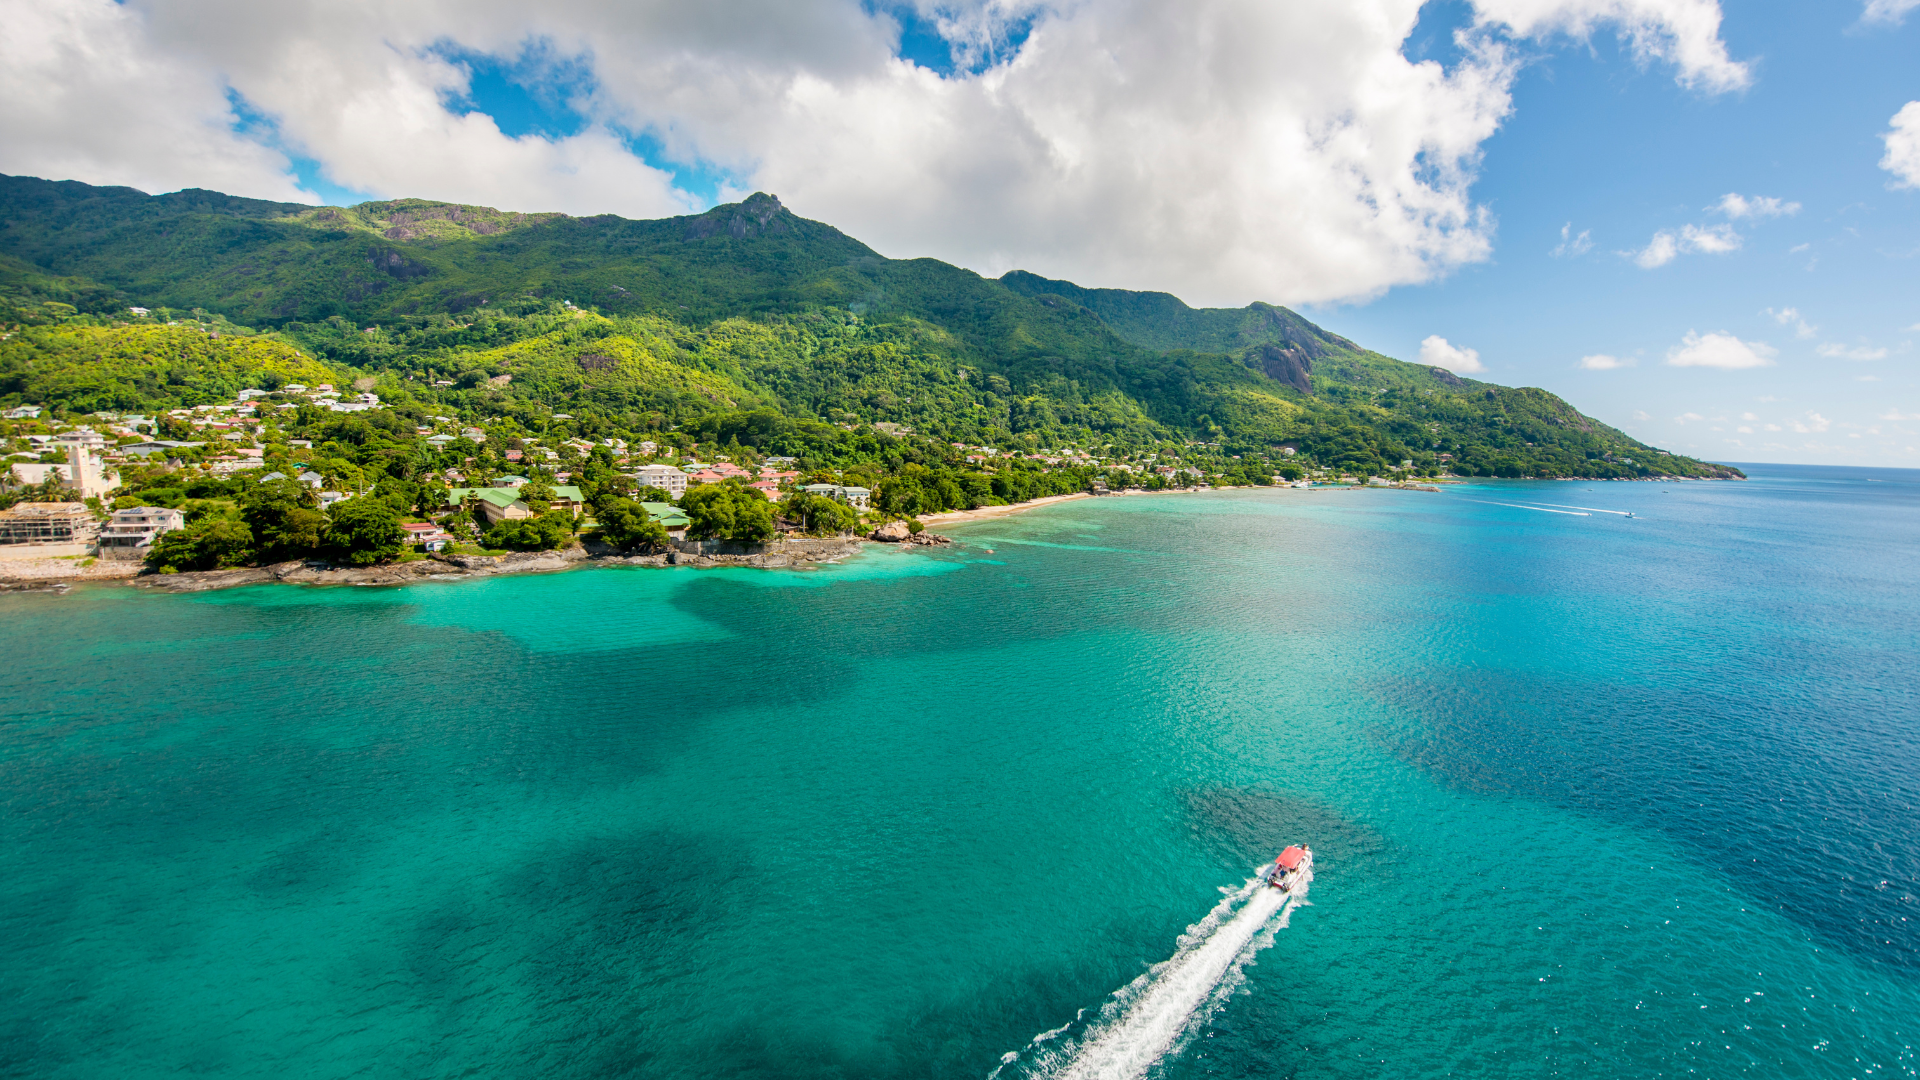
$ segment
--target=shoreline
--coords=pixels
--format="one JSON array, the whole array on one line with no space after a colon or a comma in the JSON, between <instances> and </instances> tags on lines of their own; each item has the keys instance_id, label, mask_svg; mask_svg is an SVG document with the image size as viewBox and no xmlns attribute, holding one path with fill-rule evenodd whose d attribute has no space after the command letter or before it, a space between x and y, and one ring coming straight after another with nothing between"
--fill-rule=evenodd
<instances>
[{"instance_id":1,"label":"shoreline","mask_svg":"<svg viewBox=\"0 0 1920 1080\"><path fill-rule=\"evenodd\" d=\"M982 507L973 510L951 511L919 516L918 520L925 526L950 525L997 518L1046 505L1094 497L1090 492L1077 492L1068 494L1044 497L1016 504Z\"/></svg>"},{"instance_id":2,"label":"shoreline","mask_svg":"<svg viewBox=\"0 0 1920 1080\"><path fill-rule=\"evenodd\" d=\"M1196 487L1163 489L1157 492L1140 489L1127 489L1102 495L1086 492L1044 497L1017 504L983 507L966 511L951 511L921 516L917 519L925 526L965 524L985 520L992 520L1039 507L1081 499L1193 494L1215 491L1242 490L1240 485L1224 485L1216 487L1200 488Z\"/></svg>"},{"instance_id":3,"label":"shoreline","mask_svg":"<svg viewBox=\"0 0 1920 1080\"><path fill-rule=\"evenodd\" d=\"M294 561L258 567L241 567L170 574L137 573L6 576L0 563L0 592L65 592L77 585L111 584L158 592L192 593L265 584L307 585L325 587L378 587L512 575L560 572L587 567L735 567L789 569L818 564L833 564L860 553L868 541L851 538L842 542L807 541L767 545L769 550L752 552L669 552L647 555L628 555L610 551L590 551L579 545L552 551L481 555L439 556L367 567L338 567Z\"/></svg>"},{"instance_id":4,"label":"shoreline","mask_svg":"<svg viewBox=\"0 0 1920 1080\"><path fill-rule=\"evenodd\" d=\"M650 555L623 555L610 551L589 551L579 545L554 551L511 553L497 556L445 555L362 568L312 565L304 561L164 575L144 573L140 563L97 559L87 566L70 557L0 559L0 592L63 592L76 585L116 584L157 591L187 593L271 583L325 586L384 586L518 574L556 572L584 567L649 566L788 568L835 563L860 553L864 545L913 546L850 536L840 544L822 544L818 541L778 542L765 551L729 553L676 551ZM923 515L918 520L925 526L957 526L1004 518L1024 511L1080 499L1184 494L1243 489L1239 484L1205 488L1128 489L1097 496L1087 491L1048 496L1021 503ZM1405 486L1383 487L1378 490L1441 490L1427 484L1470 484L1473 478L1448 477ZM1359 491L1377 489L1367 485L1318 485L1308 491ZM1640 480L1682 480L1691 478L1659 477Z\"/></svg>"}]
</instances>

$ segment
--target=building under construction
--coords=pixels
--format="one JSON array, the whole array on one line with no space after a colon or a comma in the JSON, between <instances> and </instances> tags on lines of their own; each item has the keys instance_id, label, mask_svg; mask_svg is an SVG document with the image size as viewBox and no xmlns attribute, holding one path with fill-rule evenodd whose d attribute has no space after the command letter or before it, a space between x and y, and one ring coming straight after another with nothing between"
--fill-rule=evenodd
<instances>
[{"instance_id":1,"label":"building under construction","mask_svg":"<svg viewBox=\"0 0 1920 1080\"><path fill-rule=\"evenodd\" d=\"M94 516L83 502L24 502L0 513L0 544L89 544L94 542L99 532L99 525Z\"/></svg>"}]
</instances>

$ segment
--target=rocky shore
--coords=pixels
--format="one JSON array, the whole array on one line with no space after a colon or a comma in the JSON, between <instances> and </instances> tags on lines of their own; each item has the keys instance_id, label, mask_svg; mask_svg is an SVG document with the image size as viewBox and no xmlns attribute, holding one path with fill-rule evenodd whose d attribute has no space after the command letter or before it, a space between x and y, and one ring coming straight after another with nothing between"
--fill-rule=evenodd
<instances>
[{"instance_id":1,"label":"rocky shore","mask_svg":"<svg viewBox=\"0 0 1920 1080\"><path fill-rule=\"evenodd\" d=\"M166 574L144 574L128 582L136 586L177 593L188 593L266 583L325 585L395 585L421 581L564 570L590 559L587 552L578 547L558 551L517 553L495 556L449 555L369 567L334 567L307 561L291 561L267 566Z\"/></svg>"},{"instance_id":2,"label":"rocky shore","mask_svg":"<svg viewBox=\"0 0 1920 1080\"><path fill-rule=\"evenodd\" d=\"M133 585L172 592L196 592L263 583L376 586L503 575L556 572L583 566L664 566L781 568L831 562L859 553L861 542L850 538L843 541L786 541L769 544L731 544L720 542L682 545L694 549L642 555L626 555L606 549L591 550L578 545L557 551L513 553L497 555L436 554L420 560L369 567L333 567L298 561L262 567L167 574L145 574L128 582Z\"/></svg>"},{"instance_id":3,"label":"rocky shore","mask_svg":"<svg viewBox=\"0 0 1920 1080\"><path fill-rule=\"evenodd\" d=\"M9 566L0 562L0 591L59 591L77 583L113 580L142 588L175 593L191 593L269 583L333 586L393 586L432 580L450 580L501 575L557 572L584 566L715 567L786 568L835 562L858 554L867 540L857 537L746 543L730 541L675 542L674 550L649 554L625 554L603 547L578 545L555 551L495 555L435 554L420 559L367 567L345 567L298 560L264 566L166 574L145 572L137 563L115 563L102 573L75 563L34 567L31 574L8 574ZM929 532L909 533L903 522L874 532L872 541L905 547L950 545L952 540Z\"/></svg>"},{"instance_id":4,"label":"rocky shore","mask_svg":"<svg viewBox=\"0 0 1920 1080\"><path fill-rule=\"evenodd\" d=\"M393 586L431 580L449 580L515 574L558 572L583 566L649 566L786 568L835 562L859 553L864 542L857 538L822 540L790 540L758 545L716 541L678 544L675 551L632 556L603 548L572 547L556 551L513 553L498 555L433 554L423 559L366 567L340 567L313 561L291 561L265 566L167 574L146 573L136 564L114 564L111 573L96 573L72 563L52 568L36 566L31 574L8 574L10 567L0 562L0 591L63 590L76 583L115 580L138 587L176 593L189 593L269 583L335 586Z\"/></svg>"}]
</instances>

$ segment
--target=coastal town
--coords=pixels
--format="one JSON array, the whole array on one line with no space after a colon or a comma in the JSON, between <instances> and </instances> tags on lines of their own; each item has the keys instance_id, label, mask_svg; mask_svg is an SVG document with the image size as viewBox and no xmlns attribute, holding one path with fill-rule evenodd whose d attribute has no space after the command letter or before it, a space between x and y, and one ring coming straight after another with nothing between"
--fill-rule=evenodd
<instances>
[{"instance_id":1,"label":"coastal town","mask_svg":"<svg viewBox=\"0 0 1920 1080\"><path fill-rule=\"evenodd\" d=\"M578 546L657 553L715 541L757 543L833 537L914 543L924 534L921 518L1063 497L1245 485L1406 486L1421 482L1410 460L1386 476L1357 476L1308 464L1291 445L1275 447L1270 459L1250 462L1198 441L1115 453L1113 447L1004 448L924 440L900 425L840 426L886 451L913 450L896 462L844 462L713 440L680 430L587 438L567 413L552 413L538 432L517 418L453 416L384 403L372 378L345 386L292 384L241 389L227 401L153 413L64 414L31 404L0 412L6 467L0 482L0 578L31 560L65 560L98 576L224 568L255 561L272 546L265 534L286 529L257 505L278 500L282 518L306 516L307 550L283 543L275 553L361 564L435 556L486 556ZM374 537L328 529L375 507Z\"/></svg>"}]
</instances>

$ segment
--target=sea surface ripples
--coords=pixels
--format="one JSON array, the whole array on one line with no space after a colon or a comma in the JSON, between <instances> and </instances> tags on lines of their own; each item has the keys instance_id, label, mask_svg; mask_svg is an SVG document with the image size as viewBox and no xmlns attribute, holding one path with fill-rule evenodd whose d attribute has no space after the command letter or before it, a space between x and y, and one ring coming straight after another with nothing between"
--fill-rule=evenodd
<instances>
[{"instance_id":1,"label":"sea surface ripples","mask_svg":"<svg viewBox=\"0 0 1920 1080\"><path fill-rule=\"evenodd\" d=\"M1911 1076L1920 993L1920 689L1920 475L1760 467L1748 484L1489 484L1445 493L1249 491L1076 501L955 530L962 546L941 554L878 549L842 567L791 572L614 569L380 590L263 588L179 598L108 587L0 601L0 1076L983 1077L1043 1031L1081 1031L1285 842L1315 846L1313 894L1149 1076ZM1631 511L1635 517L1530 513L1546 503Z\"/></svg>"}]
</instances>

